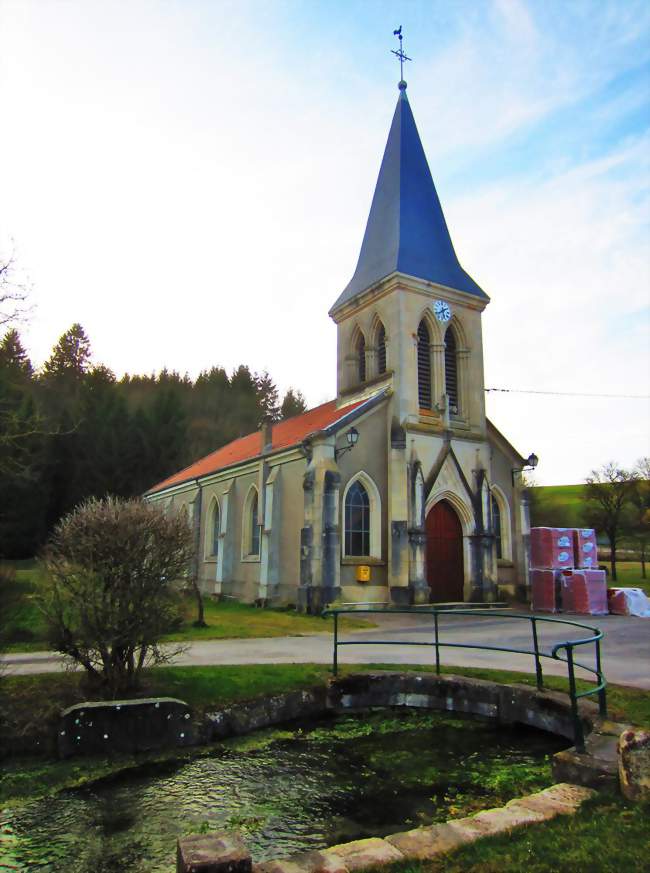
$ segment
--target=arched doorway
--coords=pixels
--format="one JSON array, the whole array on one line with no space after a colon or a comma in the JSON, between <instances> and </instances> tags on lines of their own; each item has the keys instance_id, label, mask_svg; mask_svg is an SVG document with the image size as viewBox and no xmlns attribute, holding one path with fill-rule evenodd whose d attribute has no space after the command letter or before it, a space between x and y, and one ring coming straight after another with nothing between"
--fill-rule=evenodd
<instances>
[{"instance_id":1,"label":"arched doorway","mask_svg":"<svg viewBox=\"0 0 650 873\"><path fill-rule=\"evenodd\" d=\"M464 573L463 562L463 535L460 521L451 504L444 499L433 506L426 518L426 577L431 593L431 602L463 602Z\"/></svg>"}]
</instances>

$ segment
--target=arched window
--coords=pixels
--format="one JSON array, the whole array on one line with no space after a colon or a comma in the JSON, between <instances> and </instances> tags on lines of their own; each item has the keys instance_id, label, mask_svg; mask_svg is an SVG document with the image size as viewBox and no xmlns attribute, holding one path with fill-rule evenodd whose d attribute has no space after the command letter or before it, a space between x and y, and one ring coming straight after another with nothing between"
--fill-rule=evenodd
<instances>
[{"instance_id":1,"label":"arched window","mask_svg":"<svg viewBox=\"0 0 650 873\"><path fill-rule=\"evenodd\" d=\"M432 409L431 372L430 343L430 336L428 328L424 320L422 320L419 325L417 333L417 360L418 382L418 395L419 407L425 409Z\"/></svg>"},{"instance_id":2,"label":"arched window","mask_svg":"<svg viewBox=\"0 0 650 873\"><path fill-rule=\"evenodd\" d=\"M365 339L362 333L360 334L357 340L356 348L357 362L357 372L359 381L363 383L366 379L366 367L365 344Z\"/></svg>"},{"instance_id":3,"label":"arched window","mask_svg":"<svg viewBox=\"0 0 650 873\"><path fill-rule=\"evenodd\" d=\"M243 516L242 547L242 556L245 558L255 558L259 556L260 550L260 541L258 501L258 493L256 488L252 486L249 491L245 500Z\"/></svg>"},{"instance_id":4,"label":"arched window","mask_svg":"<svg viewBox=\"0 0 650 873\"><path fill-rule=\"evenodd\" d=\"M219 545L220 523L220 514L219 505L215 498L213 502L211 515L209 523L209 555L212 557L217 557Z\"/></svg>"},{"instance_id":5,"label":"arched window","mask_svg":"<svg viewBox=\"0 0 650 873\"><path fill-rule=\"evenodd\" d=\"M351 556L370 556L370 503L367 490L359 480L355 480L347 491L345 502L345 554Z\"/></svg>"},{"instance_id":6,"label":"arched window","mask_svg":"<svg viewBox=\"0 0 650 873\"><path fill-rule=\"evenodd\" d=\"M492 524L493 532L495 537L496 547L497 559L502 559L503 555L502 532L501 525L501 515L499 505L494 495L492 493L491 498Z\"/></svg>"},{"instance_id":7,"label":"arched window","mask_svg":"<svg viewBox=\"0 0 650 873\"><path fill-rule=\"evenodd\" d=\"M457 359L457 348L455 334L450 326L445 333L445 389L449 399L450 411L453 415L459 412L458 374Z\"/></svg>"},{"instance_id":8,"label":"arched window","mask_svg":"<svg viewBox=\"0 0 650 873\"><path fill-rule=\"evenodd\" d=\"M342 552L343 558L382 559L381 537L381 526L382 522L381 499L377 486L367 473L360 471L345 487L342 498Z\"/></svg>"},{"instance_id":9,"label":"arched window","mask_svg":"<svg viewBox=\"0 0 650 873\"><path fill-rule=\"evenodd\" d=\"M258 496L256 491L251 503L250 514L250 523L251 527L250 536L251 545L250 554L257 555L259 554L259 536L258 513Z\"/></svg>"},{"instance_id":10,"label":"arched window","mask_svg":"<svg viewBox=\"0 0 650 873\"><path fill-rule=\"evenodd\" d=\"M380 324L377 333L377 364L378 374L384 374L386 371L386 335L384 325Z\"/></svg>"}]
</instances>

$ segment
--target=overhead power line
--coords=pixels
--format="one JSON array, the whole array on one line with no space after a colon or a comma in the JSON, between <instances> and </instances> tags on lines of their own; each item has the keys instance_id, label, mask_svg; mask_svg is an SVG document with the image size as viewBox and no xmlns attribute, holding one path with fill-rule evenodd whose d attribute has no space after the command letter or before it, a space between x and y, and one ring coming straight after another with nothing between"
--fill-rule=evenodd
<instances>
[{"instance_id":1,"label":"overhead power line","mask_svg":"<svg viewBox=\"0 0 650 873\"><path fill-rule=\"evenodd\" d=\"M483 389L487 393L494 393L492 392L542 395L559 396L600 398L619 399L641 399L645 400L650 399L650 395L615 394L553 391L501 388L491 387Z\"/></svg>"}]
</instances>

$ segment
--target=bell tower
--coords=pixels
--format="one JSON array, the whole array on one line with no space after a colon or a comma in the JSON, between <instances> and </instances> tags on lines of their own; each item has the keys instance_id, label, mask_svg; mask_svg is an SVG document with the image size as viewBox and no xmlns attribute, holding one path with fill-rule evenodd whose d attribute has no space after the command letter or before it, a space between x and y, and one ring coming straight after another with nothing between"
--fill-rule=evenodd
<instances>
[{"instance_id":1,"label":"bell tower","mask_svg":"<svg viewBox=\"0 0 650 873\"><path fill-rule=\"evenodd\" d=\"M399 83L399 94L354 275L329 312L338 327L337 392L340 401L375 388L383 379L390 381L394 397L394 415L401 424L422 425L437 431L451 429L485 435L485 421L481 315L490 298L462 268L455 252L407 96L404 80Z\"/></svg>"}]
</instances>

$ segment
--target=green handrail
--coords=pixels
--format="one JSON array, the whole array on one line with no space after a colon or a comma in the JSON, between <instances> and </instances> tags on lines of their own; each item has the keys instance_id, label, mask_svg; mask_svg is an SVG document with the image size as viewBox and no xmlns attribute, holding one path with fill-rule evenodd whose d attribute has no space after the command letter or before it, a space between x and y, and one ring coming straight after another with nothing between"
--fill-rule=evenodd
<instances>
[{"instance_id":1,"label":"green handrail","mask_svg":"<svg viewBox=\"0 0 650 873\"><path fill-rule=\"evenodd\" d=\"M551 658L567 664L570 698L576 751L585 752L584 730L579 714L578 702L579 698L598 693L600 716L607 717L606 689L607 685L602 669L600 642L604 635L601 630L586 624L564 619L487 609L449 609L433 607L429 609L403 609L391 608L378 610L369 608L353 609L327 609L321 614L325 617L331 615L334 619L334 642L332 671L334 675L338 675L338 650L340 646L353 645L402 645L434 647L436 675L441 673L440 648L447 647L532 655L535 660L536 683L538 690L543 690L542 658ZM440 636L439 619L440 615L469 615L479 617L495 617L530 621L533 649L441 641ZM339 640L338 615L359 614L389 614L432 615L434 636L431 642L408 640ZM556 643L548 654L540 649L537 626L539 622L573 627L588 630L591 636ZM577 693L575 673L576 666L596 676L597 684L593 689ZM574 659L574 648L591 644L595 644L595 668ZM558 653L563 649L567 657L561 657Z\"/></svg>"}]
</instances>

